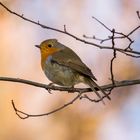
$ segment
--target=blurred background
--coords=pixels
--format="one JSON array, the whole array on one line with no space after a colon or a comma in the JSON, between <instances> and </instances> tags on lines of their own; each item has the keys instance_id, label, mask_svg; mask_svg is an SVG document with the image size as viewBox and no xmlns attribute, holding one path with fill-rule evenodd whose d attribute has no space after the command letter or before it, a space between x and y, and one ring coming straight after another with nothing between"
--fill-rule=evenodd
<instances>
[{"instance_id":1,"label":"blurred background","mask_svg":"<svg viewBox=\"0 0 140 140\"><path fill-rule=\"evenodd\" d=\"M10 101L13 99L17 108L30 114L38 114L50 111L74 98L75 94L68 94L65 92L52 91L51 95L44 89L22 84L0 81L0 140L140 140L140 89L139 85L113 89L111 96L112 100L110 101L105 100L106 104L105 106L101 103L92 103L87 100L79 100L72 105L63 110L49 116L35 118L31 118L24 120L18 118L13 109ZM73 49L90 68L98 80L98 84L102 85L110 83L110 74L109 67L112 56L112 51L101 50L93 46L89 46L63 34L49 30L46 30L17 17L9 13L3 8L0 5L0 76L4 76L27 79L47 84L50 83L41 70L40 61L40 51L33 46L46 39L56 38L63 44ZM63 25L66 25L68 31L73 34L82 38L83 34L90 36L94 35L99 38L105 38L111 34L93 19L92 16L95 16L110 28L114 28L121 32L127 33L139 24L140 20L137 18L136 11L140 9L140 0L134 0L68 0L1 0L4 4L12 10L29 18L51 27L57 28L63 30ZM116 80L125 80L138 79L140 74L140 64L139 59L133 58L117 53L117 58L114 62L114 74ZM140 43L139 41L140 31L138 31L131 36L135 41L135 42L132 46L135 50L140 51L139 47ZM121 40L116 45L116 47L125 48L129 43L125 40ZM107 42L103 45L110 45L110 42ZM97 43L97 41L91 39L90 41ZM83 85L77 85L77 87L83 87ZM92 99L97 97L92 95Z\"/></svg>"}]
</instances>

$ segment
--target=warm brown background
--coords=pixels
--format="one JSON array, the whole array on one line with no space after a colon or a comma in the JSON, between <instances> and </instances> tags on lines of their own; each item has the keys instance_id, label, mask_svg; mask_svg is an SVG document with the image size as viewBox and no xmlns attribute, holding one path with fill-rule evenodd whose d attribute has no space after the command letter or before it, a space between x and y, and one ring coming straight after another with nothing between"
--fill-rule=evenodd
<instances>
[{"instance_id":1,"label":"warm brown background","mask_svg":"<svg viewBox=\"0 0 140 140\"><path fill-rule=\"evenodd\" d=\"M140 102L139 85L137 86L115 89L111 95L112 101L110 102L106 101L106 106L103 106L102 103L95 104L85 100L79 101L66 109L50 116L35 118L30 118L26 120L22 120L17 117L11 105L11 99L15 101L17 107L26 112L33 114L37 114L46 112L65 103L71 99L72 95L64 93L55 92L50 96L46 90L26 85L14 83L5 82L0 81L0 140L127 140L140 140ZM5 76L21 78L32 80L48 84L49 82L43 73L40 66L40 53L33 45L38 44L43 40L49 38L57 38L59 41L75 50L85 63L90 67L97 78L100 85L106 84L110 82L109 79L110 75L109 70L109 63L112 56L111 52L107 51L101 51L93 46L89 46L79 42L63 34L48 30L45 30L37 26L27 22L15 16L10 14L0 6L0 76ZM8 7L16 12L34 20L49 26L62 29L65 23L68 31L80 37L84 34L89 35L95 35L98 37L105 37L109 35L105 29L90 17L95 16L111 28L114 28L120 31L127 32L140 23L136 15L136 10L140 10L140 2L132 0L106 0L108 1L100 0L47 0L0 0ZM118 57L115 61L114 73L116 80L133 79L139 78L139 60L118 54ZM136 41L134 45L133 44L134 49L139 50L139 31L132 36ZM124 47L127 42L121 41L118 46Z\"/></svg>"}]
</instances>

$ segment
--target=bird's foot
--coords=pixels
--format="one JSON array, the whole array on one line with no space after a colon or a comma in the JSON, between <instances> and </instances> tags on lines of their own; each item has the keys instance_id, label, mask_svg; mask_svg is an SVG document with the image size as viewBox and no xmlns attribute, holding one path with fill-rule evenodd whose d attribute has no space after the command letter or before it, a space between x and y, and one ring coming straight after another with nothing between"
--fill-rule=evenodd
<instances>
[{"instance_id":1,"label":"bird's foot","mask_svg":"<svg viewBox=\"0 0 140 140\"><path fill-rule=\"evenodd\" d=\"M48 85L49 87L53 87L54 83L49 83ZM51 95L52 94L51 89L48 89L48 91Z\"/></svg>"},{"instance_id":2,"label":"bird's foot","mask_svg":"<svg viewBox=\"0 0 140 140\"><path fill-rule=\"evenodd\" d=\"M74 87L75 86L70 86L72 87L68 87L72 90L70 91L67 92L69 93L73 93Z\"/></svg>"}]
</instances>

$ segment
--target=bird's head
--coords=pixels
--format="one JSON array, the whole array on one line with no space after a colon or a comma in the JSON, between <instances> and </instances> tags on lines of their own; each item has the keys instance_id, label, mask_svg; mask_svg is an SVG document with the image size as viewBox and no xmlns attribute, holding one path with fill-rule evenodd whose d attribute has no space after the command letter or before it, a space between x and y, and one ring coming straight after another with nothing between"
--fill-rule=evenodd
<instances>
[{"instance_id":1,"label":"bird's head","mask_svg":"<svg viewBox=\"0 0 140 140\"><path fill-rule=\"evenodd\" d=\"M35 45L35 47L39 48L41 52L41 54L47 53L48 55L50 53L51 54L56 52L62 49L63 47L64 49L64 46L60 44L57 40L58 39L50 39L46 40L40 43L42 44L38 45Z\"/></svg>"},{"instance_id":2,"label":"bird's head","mask_svg":"<svg viewBox=\"0 0 140 140\"><path fill-rule=\"evenodd\" d=\"M35 47L39 48L41 53L41 61L42 69L46 68L45 67L46 60L50 57L55 53L64 48L65 47L61 44L55 39L50 39L46 40L40 43L42 44L38 45L35 45Z\"/></svg>"}]
</instances>

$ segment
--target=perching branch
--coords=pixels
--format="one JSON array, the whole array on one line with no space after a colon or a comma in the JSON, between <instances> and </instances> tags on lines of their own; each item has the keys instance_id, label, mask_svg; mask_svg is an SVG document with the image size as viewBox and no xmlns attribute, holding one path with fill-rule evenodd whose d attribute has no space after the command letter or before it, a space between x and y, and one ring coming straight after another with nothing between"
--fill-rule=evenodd
<instances>
[{"instance_id":1,"label":"perching branch","mask_svg":"<svg viewBox=\"0 0 140 140\"><path fill-rule=\"evenodd\" d=\"M107 94L110 95L112 90L115 88L120 87L133 85L140 84L140 79L136 80L131 80L117 81L116 83L113 71L114 61L116 58L117 51L131 57L139 58L140 56L140 52L138 51L134 51L131 46L134 42L135 41L131 39L131 35L135 32L140 28L140 26L137 26L131 30L126 34L121 32L116 31L115 29L111 29L102 22L96 18L95 17L91 17L94 19L102 26L107 30L109 31L111 35L104 39L101 39L97 37L94 35L91 37L86 36L88 35L84 35L82 36L86 39L93 39L99 41L99 44L98 44L91 42L85 40L76 36L77 35L71 34L67 29L65 24L63 28L63 30L59 29L47 26L48 25L41 24L38 20L37 22L28 18L26 18L22 13L21 15L11 10L1 2L0 1L0 5L9 12L24 20L36 25L40 26L42 28L52 30L57 32L62 33L71 37L81 42L103 49L113 50L113 56L110 62L110 71L111 79L112 83L107 85L101 86L102 89L108 92ZM21 83L37 87L43 88L49 91L47 92L51 94L50 90L54 90L65 91L72 93L78 92L77 93L79 94L70 101L62 106L59 107L51 111L46 113L33 115L31 114L26 113L17 109L13 100L12 101L12 105L16 113L21 119L25 119L31 117L36 117L49 115L54 113L62 109L63 109L71 104L73 104L76 100L81 99L87 99L92 102L98 102L103 101L104 98L106 98L106 96L101 96L103 97L97 100L95 99L91 99L87 94L92 91L90 88L74 88L62 87L56 86L49 84L48 85L32 81L23 79L6 77L0 77L0 81L7 81ZM125 39L130 43L123 49L121 48L117 48L115 45L116 41L121 39ZM107 41L110 41L112 45L111 46L107 46L101 45L103 43ZM139 11L136 11L138 19L140 19L140 16ZM100 90L97 88L95 88L96 91Z\"/></svg>"},{"instance_id":2,"label":"perching branch","mask_svg":"<svg viewBox=\"0 0 140 140\"><path fill-rule=\"evenodd\" d=\"M28 80L17 78L4 77L0 77L0 81L4 81L15 82L29 85L42 88L49 90L49 89L52 90L67 91L71 93L78 92L78 95L72 100L62 106L61 106L56 109L55 109L52 111L46 113L34 115L26 113L17 109L13 100L12 101L12 105L16 113L21 119L25 119L31 117L36 117L49 115L61 110L62 109L63 109L71 104L73 104L76 100L80 99L84 99L84 98L88 99L93 102L99 102L103 100L106 96L104 96L100 99L97 100L89 98L87 94L82 95L84 94L83 93L91 92L92 90L89 88L71 88L61 87L49 85L44 84ZM121 87L135 85L140 84L140 79L136 80L130 80L118 81L114 81L114 85L113 83L101 86L102 89L108 91L112 90L110 89ZM112 92L108 93L108 96L110 93ZM97 88L94 89L98 90Z\"/></svg>"},{"instance_id":3,"label":"perching branch","mask_svg":"<svg viewBox=\"0 0 140 140\"><path fill-rule=\"evenodd\" d=\"M81 93L91 92L93 91L89 88L74 88L62 87L56 86L52 85L54 86L48 84L48 85L32 81L18 78L2 77L0 77L0 81L6 81L20 83L29 85L37 87L43 88L47 90L50 90L48 89L53 90L66 91L70 93L72 93L76 92ZM115 82L114 86L111 82L111 84L104 85L100 87L104 90L110 90L112 88L117 88L127 86L135 85L140 84L140 79L136 79L138 80L127 80L119 81L115 81ZM100 89L96 88L94 88L98 91Z\"/></svg>"}]
</instances>

